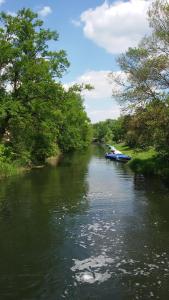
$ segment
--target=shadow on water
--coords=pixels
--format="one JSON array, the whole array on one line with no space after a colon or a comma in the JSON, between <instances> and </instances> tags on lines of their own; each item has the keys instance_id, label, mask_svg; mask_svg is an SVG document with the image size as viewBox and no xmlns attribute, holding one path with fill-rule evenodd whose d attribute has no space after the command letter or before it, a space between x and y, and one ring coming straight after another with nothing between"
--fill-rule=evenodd
<instances>
[{"instance_id":1,"label":"shadow on water","mask_svg":"<svg viewBox=\"0 0 169 300\"><path fill-rule=\"evenodd\" d=\"M91 154L89 150L87 153L66 156L58 167L47 167L43 169L37 169L25 175L7 179L0 182L0 237L1 241L0 254L0 299L39 299L44 299L50 299L50 288L52 292L52 286L59 290L65 285L65 270L63 261L66 260L66 246L67 233L66 228L67 224L77 222L73 219L73 215L84 213L88 207L88 203L86 197L88 186L86 179L87 168Z\"/></svg>"},{"instance_id":2,"label":"shadow on water","mask_svg":"<svg viewBox=\"0 0 169 300\"><path fill-rule=\"evenodd\" d=\"M150 214L156 218L158 223L158 219L159 217L162 221L161 225L168 230L169 230L169 189L166 185L166 183L163 183L160 178L155 177L145 178L141 175L135 175L134 178L135 190L139 192L142 192L144 196L148 199L149 208L150 210Z\"/></svg>"},{"instance_id":3,"label":"shadow on water","mask_svg":"<svg viewBox=\"0 0 169 300\"><path fill-rule=\"evenodd\" d=\"M141 176L135 176L126 164L109 161L104 158L104 148L93 146L85 152L66 155L57 167L47 167L43 169L35 170L25 175L5 180L0 182L0 237L1 241L0 252L0 299L7 300L39 300L43 299L54 300L66 299L73 300L86 300L94 299L101 300L168 299L169 273L169 191L154 179L148 180Z\"/></svg>"}]
</instances>

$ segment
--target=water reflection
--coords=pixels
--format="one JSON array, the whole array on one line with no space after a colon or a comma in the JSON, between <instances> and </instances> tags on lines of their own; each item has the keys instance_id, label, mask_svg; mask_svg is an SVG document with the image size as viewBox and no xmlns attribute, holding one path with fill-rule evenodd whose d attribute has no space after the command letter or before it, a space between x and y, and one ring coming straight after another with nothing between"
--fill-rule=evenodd
<instances>
[{"instance_id":1,"label":"water reflection","mask_svg":"<svg viewBox=\"0 0 169 300\"><path fill-rule=\"evenodd\" d=\"M66 268L65 261L67 256L66 253L68 250L67 239L68 232L67 227L71 227L75 222L72 216L76 214L82 214L88 207L88 203L86 197L88 186L86 178L87 167L91 152L77 156L73 155L65 160L56 168L48 168L35 170L28 174L14 178L2 181L0 184L0 237L2 241L0 251L0 299L25 299L25 296L31 299L38 299L35 297L42 297L49 300L54 290L58 289L59 296L62 288L64 291L65 279L64 273Z\"/></svg>"},{"instance_id":2,"label":"water reflection","mask_svg":"<svg viewBox=\"0 0 169 300\"><path fill-rule=\"evenodd\" d=\"M105 300L114 299L168 299L169 289L169 244L168 191L156 181L150 181L142 177L137 177L128 169L127 165L105 160L103 149L96 147L88 152L65 157L57 168L47 168L43 170L35 170L25 176L1 182L0 197L1 201L0 222L0 237L3 242L0 249L0 282L1 286L0 295L2 299L58 299L78 299L83 300L90 299Z\"/></svg>"}]
</instances>

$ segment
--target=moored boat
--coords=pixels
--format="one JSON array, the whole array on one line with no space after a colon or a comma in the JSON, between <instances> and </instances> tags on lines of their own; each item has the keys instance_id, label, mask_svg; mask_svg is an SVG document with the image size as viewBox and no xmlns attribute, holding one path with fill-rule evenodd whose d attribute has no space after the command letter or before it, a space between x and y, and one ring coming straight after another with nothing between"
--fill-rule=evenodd
<instances>
[{"instance_id":1,"label":"moored boat","mask_svg":"<svg viewBox=\"0 0 169 300\"><path fill-rule=\"evenodd\" d=\"M122 154L110 153L106 153L105 156L105 158L109 158L108 159L117 161L122 162L126 162L132 159L131 158L131 157L127 155L120 153Z\"/></svg>"}]
</instances>

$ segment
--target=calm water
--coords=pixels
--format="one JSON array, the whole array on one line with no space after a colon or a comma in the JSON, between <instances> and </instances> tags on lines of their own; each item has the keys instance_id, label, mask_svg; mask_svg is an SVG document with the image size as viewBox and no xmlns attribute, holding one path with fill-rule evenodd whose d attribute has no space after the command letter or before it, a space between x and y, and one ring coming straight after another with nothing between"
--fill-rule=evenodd
<instances>
[{"instance_id":1,"label":"calm water","mask_svg":"<svg viewBox=\"0 0 169 300\"><path fill-rule=\"evenodd\" d=\"M169 300L169 191L156 180L146 180L141 176L137 177L128 169L126 165L105 160L103 150L93 147L88 152L65 157L58 167L49 167L33 171L25 175L5 180L0 182L0 300L7 300L58 300L62 299L77 300L87 300L94 299L101 300L164 299Z\"/></svg>"}]
</instances>

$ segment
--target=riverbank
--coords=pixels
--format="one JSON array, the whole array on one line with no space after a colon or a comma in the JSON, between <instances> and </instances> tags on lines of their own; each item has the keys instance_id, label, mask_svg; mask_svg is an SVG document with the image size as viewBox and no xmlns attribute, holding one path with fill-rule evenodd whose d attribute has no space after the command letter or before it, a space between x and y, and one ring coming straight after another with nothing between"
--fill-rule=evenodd
<instances>
[{"instance_id":1,"label":"riverbank","mask_svg":"<svg viewBox=\"0 0 169 300\"><path fill-rule=\"evenodd\" d=\"M17 164L13 163L4 162L0 162L0 179L5 178L11 176L18 175L26 171L26 168L22 167L19 167Z\"/></svg>"},{"instance_id":2,"label":"riverbank","mask_svg":"<svg viewBox=\"0 0 169 300\"><path fill-rule=\"evenodd\" d=\"M169 162L166 162L166 160L161 158L159 158L157 152L152 148L147 149L149 150L132 149L127 146L123 144L115 144L114 146L119 150L125 154L126 154L132 157L132 160L128 162L129 167L137 174L152 175L162 176L164 178L169 178Z\"/></svg>"},{"instance_id":3,"label":"riverbank","mask_svg":"<svg viewBox=\"0 0 169 300\"><path fill-rule=\"evenodd\" d=\"M46 165L56 166L59 162L60 159L62 155L60 152L55 156L47 158L44 164L38 165L34 165L34 164L27 166L21 166L16 162L8 162L0 161L0 179L5 178L12 176L21 174L29 171L33 169L39 168L43 168Z\"/></svg>"}]
</instances>

